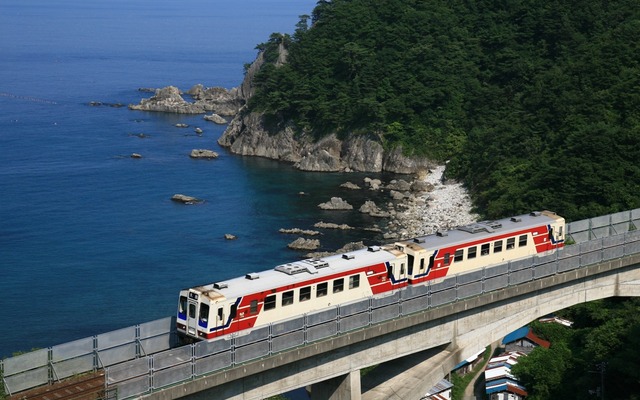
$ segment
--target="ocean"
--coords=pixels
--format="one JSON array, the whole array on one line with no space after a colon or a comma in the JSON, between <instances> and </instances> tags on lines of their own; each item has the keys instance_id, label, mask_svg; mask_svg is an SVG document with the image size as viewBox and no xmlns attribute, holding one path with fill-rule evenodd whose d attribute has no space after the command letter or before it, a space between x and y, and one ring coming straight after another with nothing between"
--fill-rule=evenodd
<instances>
[{"instance_id":1,"label":"ocean","mask_svg":"<svg viewBox=\"0 0 640 400\"><path fill-rule=\"evenodd\" d=\"M136 103L152 94L137 90L175 85L184 91L197 84L230 88L241 84L245 64L254 60L257 44L266 41L272 32L292 33L301 14L310 14L316 0L245 0L223 1L185 0L114 0L96 3L78 0L3 0L0 4L0 359L21 351L51 346L174 315L179 289L229 278L301 258L304 254L286 248L297 236L278 233L279 228L313 229L314 222L327 221L362 227L381 222L352 211L321 211L316 205L338 195L351 202L356 209L367 199L380 200L378 192L339 189L346 180L361 184L366 174L299 172L290 165L269 160L232 155L215 142L225 129L196 116L141 112L111 105ZM322 231L320 250L334 250L351 241L380 242L379 234L358 229L350 231ZM217 160L192 160L188 155L193 148L209 148L221 154ZM183 205L169 200L177 192L206 200L202 205ZM224 233L236 234L238 240L224 240ZM201 136L193 133L196 126L204 131ZM141 159L130 158L131 153L141 153ZM176 128L177 123L189 124L189 128Z\"/></svg>"}]
</instances>

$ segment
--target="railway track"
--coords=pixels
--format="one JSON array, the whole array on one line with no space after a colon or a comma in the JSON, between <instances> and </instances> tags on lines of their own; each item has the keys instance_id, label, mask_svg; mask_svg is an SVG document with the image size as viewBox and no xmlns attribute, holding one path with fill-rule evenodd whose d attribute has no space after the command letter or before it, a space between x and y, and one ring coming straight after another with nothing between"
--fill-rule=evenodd
<instances>
[{"instance_id":1,"label":"railway track","mask_svg":"<svg viewBox=\"0 0 640 400\"><path fill-rule=\"evenodd\" d=\"M97 372L74 377L49 385L36 388L26 391L20 392L8 397L9 400L90 400L107 399L105 391L105 378L103 370Z\"/></svg>"}]
</instances>

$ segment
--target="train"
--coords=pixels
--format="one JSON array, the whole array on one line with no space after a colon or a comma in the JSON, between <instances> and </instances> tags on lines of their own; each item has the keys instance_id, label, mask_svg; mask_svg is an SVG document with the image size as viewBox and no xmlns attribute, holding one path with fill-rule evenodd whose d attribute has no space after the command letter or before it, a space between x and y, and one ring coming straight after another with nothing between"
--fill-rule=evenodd
<instances>
[{"instance_id":1,"label":"train","mask_svg":"<svg viewBox=\"0 0 640 400\"><path fill-rule=\"evenodd\" d=\"M256 328L304 314L374 296L385 296L411 285L419 285L489 266L538 254L546 254L564 246L565 219L551 211L537 211L531 213L498 220L476 222L449 230L440 230L433 234L325 257L300 260L276 266L269 270L249 273L244 276L180 290L176 323L177 333L183 342L210 340L226 335L247 333Z\"/></svg>"}]
</instances>

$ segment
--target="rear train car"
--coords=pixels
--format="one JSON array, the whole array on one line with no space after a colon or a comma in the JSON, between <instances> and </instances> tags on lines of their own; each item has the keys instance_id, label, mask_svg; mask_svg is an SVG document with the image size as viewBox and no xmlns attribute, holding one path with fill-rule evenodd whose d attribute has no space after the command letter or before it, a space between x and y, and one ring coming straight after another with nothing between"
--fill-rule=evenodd
<instances>
[{"instance_id":1,"label":"rear train car","mask_svg":"<svg viewBox=\"0 0 640 400\"><path fill-rule=\"evenodd\" d=\"M476 269L552 251L564 246L565 219L550 211L541 211L499 220L477 222L448 231L440 231L435 234L395 243L395 248L407 255L409 283L413 284L471 271Z\"/></svg>"}]
</instances>

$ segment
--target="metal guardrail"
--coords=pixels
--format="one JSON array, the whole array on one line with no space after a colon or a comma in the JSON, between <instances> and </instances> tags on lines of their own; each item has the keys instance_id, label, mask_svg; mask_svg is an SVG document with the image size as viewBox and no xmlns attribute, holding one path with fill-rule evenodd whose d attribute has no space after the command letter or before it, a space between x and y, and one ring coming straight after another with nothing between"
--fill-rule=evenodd
<instances>
[{"instance_id":1,"label":"metal guardrail","mask_svg":"<svg viewBox=\"0 0 640 400\"><path fill-rule=\"evenodd\" d=\"M105 368L107 390L117 389L119 399L133 397L219 370L329 337L416 312L591 264L640 252L640 208L567 224L566 237L576 243L548 256L530 258L450 277L441 282L406 288L381 298L374 297L357 302L342 305L257 329L246 335L195 344L176 348L175 319L170 317L32 352L0 361L0 368L6 393L11 394L60 380L73 375Z\"/></svg>"},{"instance_id":2,"label":"metal guardrail","mask_svg":"<svg viewBox=\"0 0 640 400\"><path fill-rule=\"evenodd\" d=\"M141 324L43 349L38 350L3 360L0 364L5 391L10 395L25 390L61 380L79 374L93 371L166 350L176 345L178 341L175 332L175 317L168 317L163 319Z\"/></svg>"}]
</instances>

